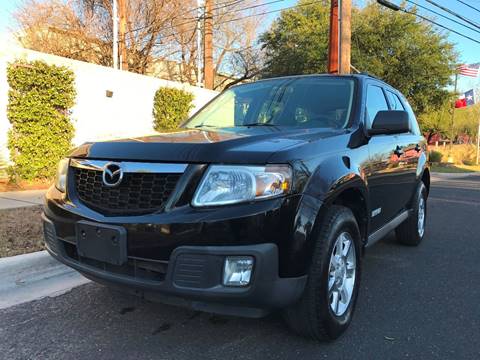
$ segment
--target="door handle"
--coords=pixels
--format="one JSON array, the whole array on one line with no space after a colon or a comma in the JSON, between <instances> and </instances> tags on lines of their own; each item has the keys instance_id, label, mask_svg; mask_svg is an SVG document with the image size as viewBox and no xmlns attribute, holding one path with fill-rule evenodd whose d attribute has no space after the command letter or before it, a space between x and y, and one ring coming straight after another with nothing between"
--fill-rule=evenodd
<instances>
[{"instance_id":1,"label":"door handle","mask_svg":"<svg viewBox=\"0 0 480 360\"><path fill-rule=\"evenodd\" d=\"M415 150L417 153L421 151L422 149L420 145L418 144L416 144L415 149Z\"/></svg>"},{"instance_id":2,"label":"door handle","mask_svg":"<svg viewBox=\"0 0 480 360\"><path fill-rule=\"evenodd\" d=\"M395 151L394 149L394 154L398 156L399 157L403 155L404 153L404 152L401 146L397 145Z\"/></svg>"}]
</instances>

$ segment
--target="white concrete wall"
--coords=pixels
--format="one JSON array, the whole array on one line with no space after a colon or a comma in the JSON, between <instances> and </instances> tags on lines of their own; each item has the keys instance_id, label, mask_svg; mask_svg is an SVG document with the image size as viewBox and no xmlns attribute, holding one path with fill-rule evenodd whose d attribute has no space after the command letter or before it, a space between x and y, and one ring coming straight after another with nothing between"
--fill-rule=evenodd
<instances>
[{"instance_id":1,"label":"white concrete wall","mask_svg":"<svg viewBox=\"0 0 480 360\"><path fill-rule=\"evenodd\" d=\"M8 152L6 148L7 132L10 125L6 115L8 100L8 85L6 77L6 65L18 59L31 60L42 60L50 64L63 65L74 71L77 93L76 104L72 110L72 117L76 130L73 142L76 146L87 141L138 136L154 133L152 111L154 93L160 87L165 86L179 88L192 92L195 96L193 113L215 96L217 92L184 84L136 74L38 52L21 48L14 45L0 46L0 158L8 159ZM113 97L109 98L105 95L107 90L113 91Z\"/></svg>"}]
</instances>

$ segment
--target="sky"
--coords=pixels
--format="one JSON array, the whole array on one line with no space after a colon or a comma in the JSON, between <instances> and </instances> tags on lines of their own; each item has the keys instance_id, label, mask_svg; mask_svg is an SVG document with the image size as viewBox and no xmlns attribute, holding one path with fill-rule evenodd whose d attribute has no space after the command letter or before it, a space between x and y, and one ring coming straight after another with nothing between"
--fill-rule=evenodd
<instances>
[{"instance_id":1,"label":"sky","mask_svg":"<svg viewBox=\"0 0 480 360\"><path fill-rule=\"evenodd\" d=\"M456 49L459 54L459 59L461 63L475 63L480 62L480 44L464 38L451 32L444 31L448 36L449 40L456 44ZM476 11L464 5L458 0L429 0L450 9L459 14L464 16L480 25L480 0L462 0L479 10ZM8 32L10 28L14 27L14 23L11 14L23 0L0 0L0 34ZM475 32L453 22L439 17L423 9L419 9L419 14L426 16L433 19L441 24L461 33L469 36L480 41L480 32ZM458 90L464 92L475 87L480 89L480 76L476 79L467 77L460 76L458 83ZM274 11L293 6L298 2L295 0L283 0L265 6L265 11ZM406 3L406 7L411 7L415 3L444 14L449 17L456 19L453 15L447 14L430 3L426 0L410 0ZM280 10L273 13L268 14L264 26L267 27L275 18L279 16ZM363 6L369 0L352 0L358 6ZM398 5L402 3L402 0L389 0ZM273 0L259 0L258 3L269 3Z\"/></svg>"}]
</instances>

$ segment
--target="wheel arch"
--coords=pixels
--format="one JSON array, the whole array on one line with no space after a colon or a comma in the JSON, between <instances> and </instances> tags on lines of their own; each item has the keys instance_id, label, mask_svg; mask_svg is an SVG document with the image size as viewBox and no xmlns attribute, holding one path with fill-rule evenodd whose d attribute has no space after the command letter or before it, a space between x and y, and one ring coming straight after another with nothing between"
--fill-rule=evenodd
<instances>
[{"instance_id":1,"label":"wheel arch","mask_svg":"<svg viewBox=\"0 0 480 360\"><path fill-rule=\"evenodd\" d=\"M332 205L341 205L349 208L356 218L362 238L362 245L364 245L368 237L370 205L369 203L368 188L365 178L362 174L354 172L349 169L343 169L346 170L332 181L332 173L325 173L329 176L322 177L313 175L302 197L296 216L294 230L294 239L291 246L290 259L295 262L299 259L303 259L301 265L297 266L294 275L305 274L308 270L311 260L310 256L313 246L327 209Z\"/></svg>"},{"instance_id":2,"label":"wheel arch","mask_svg":"<svg viewBox=\"0 0 480 360\"><path fill-rule=\"evenodd\" d=\"M428 167L426 167L423 172L421 178L421 180L424 184L427 190L427 194L429 194L430 190L430 171Z\"/></svg>"}]
</instances>

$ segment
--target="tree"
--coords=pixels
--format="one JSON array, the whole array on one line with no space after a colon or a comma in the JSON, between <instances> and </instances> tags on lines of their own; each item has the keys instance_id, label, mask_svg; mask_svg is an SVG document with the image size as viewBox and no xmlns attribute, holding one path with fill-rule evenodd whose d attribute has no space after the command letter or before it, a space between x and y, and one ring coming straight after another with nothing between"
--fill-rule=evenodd
<instances>
[{"instance_id":1,"label":"tree","mask_svg":"<svg viewBox=\"0 0 480 360\"><path fill-rule=\"evenodd\" d=\"M112 66L112 40L113 36L112 7L112 0L24 0L23 4L17 9L15 16L19 29L19 39L23 46L33 49L78 60L91 62L108 66ZM138 0L129 0L127 8L127 29L126 38L129 70L140 73L145 73L154 55L158 39L170 22L179 12L182 1Z\"/></svg>"},{"instance_id":2,"label":"tree","mask_svg":"<svg viewBox=\"0 0 480 360\"><path fill-rule=\"evenodd\" d=\"M250 78L259 72L254 70L258 68L260 63L258 55L252 57L254 43L257 36L257 31L263 18L257 15L263 10L255 1L235 0L216 1L213 8L214 42L214 74L230 74L216 82L216 89L223 88L232 82L236 82ZM180 12L189 16L179 16L171 20L169 30L160 39L161 45L158 49L158 56L162 59L168 59L180 64L180 70L174 79L195 84L197 80L197 58L198 54L197 43L197 28L195 20L196 12L192 10L196 1L189 0L182 3Z\"/></svg>"},{"instance_id":3,"label":"tree","mask_svg":"<svg viewBox=\"0 0 480 360\"><path fill-rule=\"evenodd\" d=\"M421 114L418 117L419 124L422 130L426 135L428 143L430 141L433 135L438 134L449 137L451 131L452 111L453 111L452 104L453 97L446 100L442 105L437 108L429 108Z\"/></svg>"},{"instance_id":4,"label":"tree","mask_svg":"<svg viewBox=\"0 0 480 360\"><path fill-rule=\"evenodd\" d=\"M198 71L197 67L198 49L197 39L198 31L197 23L204 20L199 15L197 0L127 0L127 20L126 43L128 63L128 70L143 74L151 74L193 84L197 82ZM35 50L107 66L112 66L112 40L113 36L112 21L112 0L25 0L15 13L19 30L18 37L23 46ZM246 17L257 14L263 10L252 0L216 0L214 6L214 50L215 72L219 73L224 72L238 77L249 78L253 72L250 60L247 72L245 62L239 61L241 55L247 57L249 48L253 43L257 35L256 31L262 19L258 16ZM252 55L250 59L259 59Z\"/></svg>"},{"instance_id":5,"label":"tree","mask_svg":"<svg viewBox=\"0 0 480 360\"><path fill-rule=\"evenodd\" d=\"M279 18L274 21L270 29L260 36L260 42L264 45L266 59L264 73L265 77L286 75L323 73L327 71L328 40L329 26L329 1L325 1L306 6L302 6L282 12ZM299 5L306 4L308 0L300 0Z\"/></svg>"},{"instance_id":6,"label":"tree","mask_svg":"<svg viewBox=\"0 0 480 360\"><path fill-rule=\"evenodd\" d=\"M477 136L478 128L478 123L480 120L480 104L476 104L474 105L463 108L455 109L455 115L453 129L455 137L464 134L474 138Z\"/></svg>"},{"instance_id":7,"label":"tree","mask_svg":"<svg viewBox=\"0 0 480 360\"><path fill-rule=\"evenodd\" d=\"M352 11L352 64L359 70L379 77L399 90L406 95L417 114L422 114L430 108L439 108L449 96L446 86L450 84L457 57L453 44L447 41L446 35L440 32L426 21L418 20L415 16L389 10L371 3L362 8L354 7ZM324 1L307 6L301 6L283 12L268 31L262 35L260 39L266 49L266 70L264 76L295 74L324 73L327 69L329 1ZM309 3L309 0L299 0L300 5Z\"/></svg>"}]
</instances>

